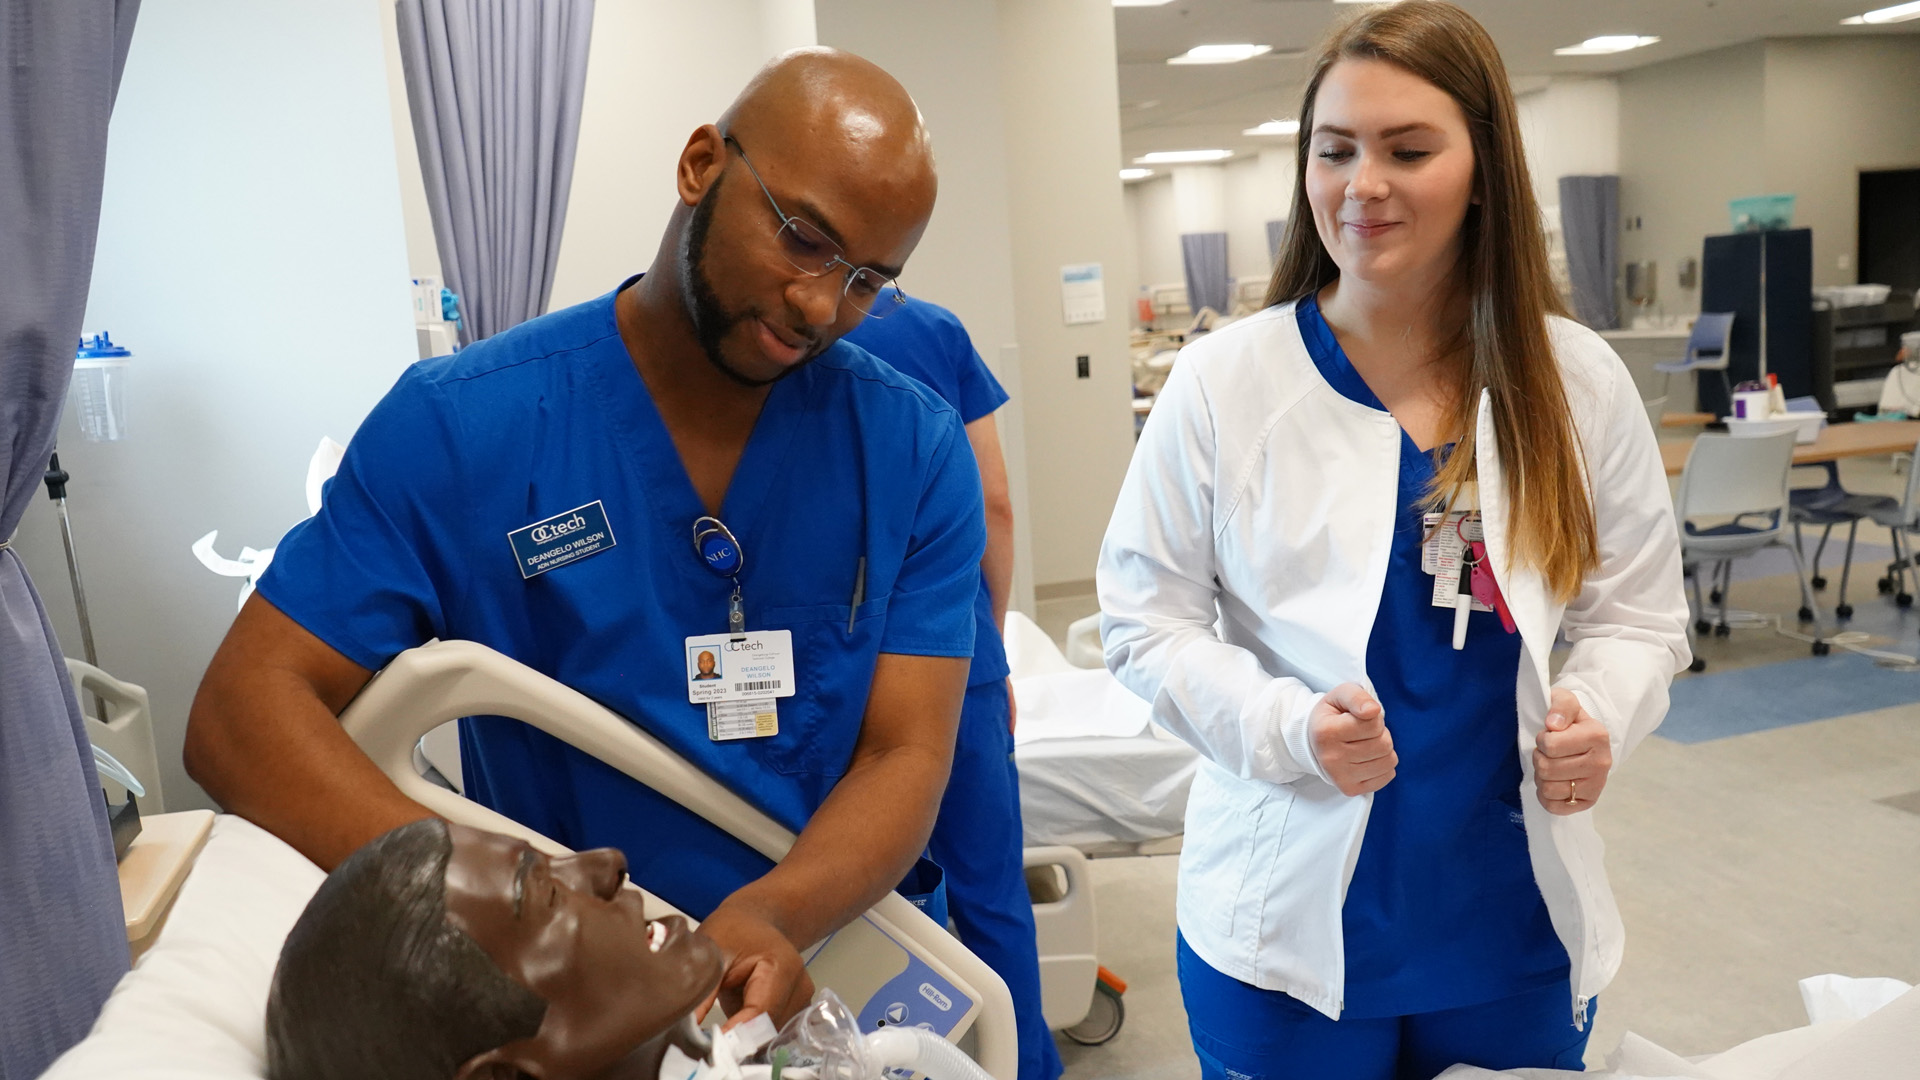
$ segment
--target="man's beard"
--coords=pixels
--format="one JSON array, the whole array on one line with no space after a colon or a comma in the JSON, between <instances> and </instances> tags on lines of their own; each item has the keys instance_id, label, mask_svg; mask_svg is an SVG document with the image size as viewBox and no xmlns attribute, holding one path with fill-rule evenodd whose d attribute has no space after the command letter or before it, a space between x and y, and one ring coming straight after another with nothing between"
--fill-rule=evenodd
<instances>
[{"instance_id":1,"label":"man's beard","mask_svg":"<svg viewBox=\"0 0 1920 1080\"><path fill-rule=\"evenodd\" d=\"M803 368L826 349L817 339L806 356L771 379L754 379L737 370L722 355L722 342L734 329L750 322L754 316L729 314L703 273L706 247L718 186L718 182L694 208L684 242L683 257L684 302L698 342L705 357L716 370L738 384L752 388L769 386Z\"/></svg>"}]
</instances>

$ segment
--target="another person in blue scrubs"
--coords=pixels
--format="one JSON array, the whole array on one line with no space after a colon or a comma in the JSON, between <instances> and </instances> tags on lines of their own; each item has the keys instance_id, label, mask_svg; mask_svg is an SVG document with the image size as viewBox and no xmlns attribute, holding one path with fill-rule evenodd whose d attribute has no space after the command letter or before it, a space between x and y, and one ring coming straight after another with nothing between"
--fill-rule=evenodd
<instances>
[{"instance_id":1,"label":"another person in blue scrubs","mask_svg":"<svg viewBox=\"0 0 1920 1080\"><path fill-rule=\"evenodd\" d=\"M1097 575L1108 666L1153 706L1155 720L1200 750L1181 861L1176 959L1194 1046L1208 1080L1426 1080L1461 1062L1489 1069L1580 1068L1597 998L1620 966L1624 936L1591 814L1614 769L1665 715L1671 676L1689 662L1677 529L1656 442L1627 371L1601 337L1571 321L1553 292L1508 77L1489 35L1456 5L1434 0L1371 8L1339 28L1312 67L1302 109L1296 198L1266 307L1183 350L1144 430L1104 543ZM1559 635L1570 645L1556 674L1547 664Z\"/></svg>"},{"instance_id":2,"label":"another person in blue scrubs","mask_svg":"<svg viewBox=\"0 0 1920 1080\"><path fill-rule=\"evenodd\" d=\"M950 310L918 298L909 298L885 320L866 320L844 339L868 350L898 370L929 386L961 414L983 487L987 542L975 605L975 646L951 777L929 845L930 855L945 870L950 912L964 943L998 972L1008 984L1020 1019L1021 1080L1054 1080L1062 1067L1043 1013L1034 920L1023 868L1023 838L1012 736L1015 717L1001 628L1006 614L1013 569L1013 511L994 413L1010 399L981 357L963 324Z\"/></svg>"},{"instance_id":3,"label":"another person in blue scrubs","mask_svg":"<svg viewBox=\"0 0 1920 1080\"><path fill-rule=\"evenodd\" d=\"M799 954L896 887L924 849L946 781L975 637L973 607L985 543L979 482L959 416L921 386L837 339L874 309L920 239L937 189L928 137L909 95L875 65L818 48L789 54L764 68L718 122L695 130L675 164L676 203L651 270L598 299L535 319L456 354L413 366L360 426L316 516L291 531L212 662L190 714L188 770L224 806L269 828L325 868L394 826L424 817L343 734L335 718L377 668L429 638L475 640L563 682L629 718L799 836L777 867L611 768L513 720L479 717L461 724L466 793L572 848L619 847L635 881L697 917L727 956L721 999L735 1023L763 1012L784 1021L813 991ZM774 656L790 634L792 695L774 698L775 731L757 725L767 703L710 712L704 696L782 688L777 663L753 687L737 680L746 656ZM697 650L717 646L719 680L698 680Z\"/></svg>"}]
</instances>

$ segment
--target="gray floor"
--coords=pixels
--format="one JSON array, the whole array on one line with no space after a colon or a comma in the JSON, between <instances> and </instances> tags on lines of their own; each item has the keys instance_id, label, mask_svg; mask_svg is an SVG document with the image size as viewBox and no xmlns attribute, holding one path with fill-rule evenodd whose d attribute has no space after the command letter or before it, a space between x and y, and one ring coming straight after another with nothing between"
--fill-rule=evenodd
<instances>
[{"instance_id":1,"label":"gray floor","mask_svg":"<svg viewBox=\"0 0 1920 1080\"><path fill-rule=\"evenodd\" d=\"M1805 1022L1795 981L1826 971L1920 982L1920 674L1915 674L1913 703L1688 745L1653 736L1619 769L1596 813L1609 847L1608 868L1630 937L1624 966L1602 1001L1587 1061L1598 1066L1629 1029L1685 1056L1708 1053ZM1126 1025L1111 1043L1094 1049L1060 1041L1069 1079L1197 1077L1173 968L1173 902L1177 857L1102 860L1093 864L1102 962L1128 981ZM1920 616L1899 612L1873 588L1878 568L1865 564L1853 581L1854 624L1868 628L1870 646L1920 655ZM1698 649L1714 673L1808 657L1808 644L1767 629L1735 629L1728 638L1703 638ZM1780 615L1784 628L1797 631L1798 584L1787 575L1736 582L1729 599L1735 608ZM1842 480L1850 490L1899 494L1905 482L1884 460L1845 462ZM1072 620L1097 609L1091 596L1043 602L1036 621L1058 639ZM1886 531L1866 527L1860 541L1886 545ZM1820 604L1832 605L1838 565ZM1838 630L1828 608L1822 617L1827 634Z\"/></svg>"}]
</instances>

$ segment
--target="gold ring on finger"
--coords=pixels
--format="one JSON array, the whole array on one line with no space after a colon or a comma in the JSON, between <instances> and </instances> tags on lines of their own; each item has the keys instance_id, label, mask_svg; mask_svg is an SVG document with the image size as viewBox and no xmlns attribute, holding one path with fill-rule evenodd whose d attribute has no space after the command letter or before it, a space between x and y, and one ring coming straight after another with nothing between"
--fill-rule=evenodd
<instances>
[{"instance_id":1,"label":"gold ring on finger","mask_svg":"<svg viewBox=\"0 0 1920 1080\"><path fill-rule=\"evenodd\" d=\"M1577 780L1569 780L1569 792L1566 801L1569 804L1574 804L1578 802L1577 793Z\"/></svg>"}]
</instances>

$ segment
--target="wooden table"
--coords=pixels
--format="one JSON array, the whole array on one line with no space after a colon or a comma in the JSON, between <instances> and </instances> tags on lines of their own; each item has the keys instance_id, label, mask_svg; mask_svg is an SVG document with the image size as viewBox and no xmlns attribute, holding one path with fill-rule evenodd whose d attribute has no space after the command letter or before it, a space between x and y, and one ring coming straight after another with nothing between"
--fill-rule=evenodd
<instances>
[{"instance_id":1,"label":"wooden table","mask_svg":"<svg viewBox=\"0 0 1920 1080\"><path fill-rule=\"evenodd\" d=\"M1815 442L1796 446L1793 457L1794 465L1806 465L1852 457L1875 456L1912 451L1920 438L1920 420L1857 422L1827 425ZM1671 476L1681 474L1692 445L1692 440L1662 442L1661 450L1666 473Z\"/></svg>"},{"instance_id":2,"label":"wooden table","mask_svg":"<svg viewBox=\"0 0 1920 1080\"><path fill-rule=\"evenodd\" d=\"M153 931L158 928L213 826L215 815L211 810L195 810L142 817L142 832L135 838L118 867L127 935L136 957L143 951Z\"/></svg>"}]
</instances>

